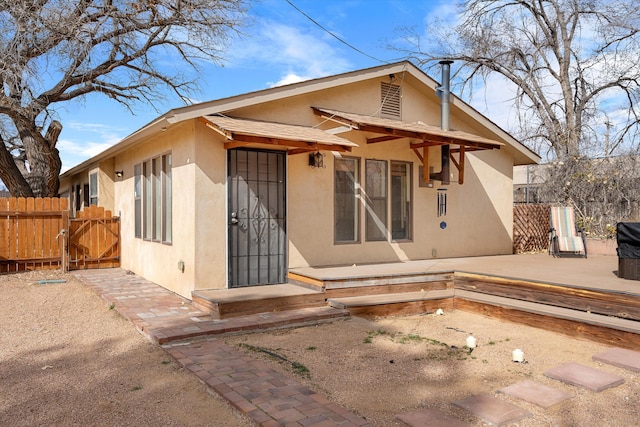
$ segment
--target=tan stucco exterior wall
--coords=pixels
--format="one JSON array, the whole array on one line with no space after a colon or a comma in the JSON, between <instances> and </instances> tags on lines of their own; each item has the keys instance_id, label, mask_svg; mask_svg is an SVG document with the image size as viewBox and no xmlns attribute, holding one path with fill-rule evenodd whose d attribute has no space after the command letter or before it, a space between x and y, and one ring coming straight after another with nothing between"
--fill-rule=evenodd
<instances>
[{"instance_id":1,"label":"tan stucco exterior wall","mask_svg":"<svg viewBox=\"0 0 640 427\"><path fill-rule=\"evenodd\" d=\"M115 158L115 170L123 170L125 176L115 184L116 211L121 213L121 238L122 246L121 267L131 271L186 297L190 298L196 282L196 232L194 224L196 208L196 200L194 186L197 168L195 161L194 122L190 121L177 125L138 145ZM149 241L134 237L134 165L170 152L172 156L172 244L167 244ZM180 261L184 262L184 272L177 267Z\"/></svg>"},{"instance_id":2,"label":"tan stucco exterior wall","mask_svg":"<svg viewBox=\"0 0 640 427\"><path fill-rule=\"evenodd\" d=\"M367 145L365 134L353 131L339 135L358 143L359 147L343 155L360 158L360 182L364 186L365 159L405 161L413 163L413 240L403 242L366 242L364 238L365 207L362 198L360 209L360 243L334 245L334 213L333 208L334 175L333 154L326 152L324 169L316 169L308 167L306 155L288 156L288 213L289 267L399 261L437 257L453 257L511 253L512 225L512 202L511 179L513 162L504 150L466 153L465 185L459 186L457 169L451 164L451 184L443 187L437 180L433 188L418 187L420 159L409 149L409 139L403 139ZM363 82L338 90L290 98L283 102L275 102L234 112L236 116L316 126L320 120L311 111L309 105L363 114L376 114L380 101L380 80L376 82ZM420 121L432 125L440 126L440 105L438 99L421 93L421 90L407 81L403 83L402 102L402 121ZM475 122L452 115L450 122L453 128L492 138L497 137ZM447 216L438 218L437 213L437 192L438 188L446 188L448 203ZM435 171L441 170L439 148L430 148L430 164ZM322 123L324 129L339 126L334 123ZM442 221L446 222L446 229L439 227ZM459 111L452 105L452 113Z\"/></svg>"},{"instance_id":3,"label":"tan stucco exterior wall","mask_svg":"<svg viewBox=\"0 0 640 427\"><path fill-rule=\"evenodd\" d=\"M464 185L457 184L457 171L451 166L454 176L450 185L442 186L436 181L433 188L419 187L419 172L417 158L408 147L408 142L400 143L393 141L353 150L348 156L360 158L360 178L363 186L365 159L391 160L413 162L413 241L393 242L364 242L365 209L363 197L360 204L360 243L334 245L333 203L334 167L332 154L325 155L326 169L311 169L306 162L306 156L289 156L289 268L293 267L401 261L439 257L456 257L511 253L512 221L511 163L509 158L498 151L467 154ZM448 200L447 216L437 217L437 188L446 188ZM439 157L436 149L431 149L434 169L439 170ZM386 149L383 144L396 144L393 150ZM444 230L439 227L443 220L448 225Z\"/></svg>"},{"instance_id":4,"label":"tan stucco exterior wall","mask_svg":"<svg viewBox=\"0 0 640 427\"><path fill-rule=\"evenodd\" d=\"M227 155L220 136L196 120L195 125L195 152L194 185L190 187L180 187L187 189L193 188L195 198L195 208L190 216L194 221L194 236L195 254L194 267L196 271L194 289L226 288L226 265L227 231L226 208L227 204L226 181L226 171Z\"/></svg>"},{"instance_id":5,"label":"tan stucco exterior wall","mask_svg":"<svg viewBox=\"0 0 640 427\"><path fill-rule=\"evenodd\" d=\"M360 243L334 244L334 153L324 152L325 168L310 168L307 154L287 155L287 203L288 267L295 267L401 261L416 259L504 254L512 253L512 159L507 150L467 152L464 185L457 184L458 171L451 163L451 184L445 187L448 199L447 216L437 217L437 194L440 182L434 182L433 188L419 187L419 158L409 147L410 142L407 138L373 144L366 144L367 133L352 131L340 135L360 145L344 156L360 158L360 185L364 188L365 159L392 160L412 163L412 240L399 242L365 242L365 207L361 198L359 217ZM111 185L113 196L105 192L105 203L111 200L113 213L122 217L122 266L189 299L194 289L225 288L227 283L227 157L222 136L194 119L175 124L115 156L109 164L99 164L105 187ZM325 129L339 126L314 116L310 106L315 106L368 115L376 114L380 104L380 82L388 80L378 79L293 97L224 113L228 115L292 124L319 125ZM172 218L173 240L170 245L134 238L134 165L168 152L172 152ZM436 125L440 124L440 104L432 94L425 95L415 79L403 82L402 119ZM489 130L465 116L455 114L461 110L452 105L451 127L491 138L497 138ZM430 164L436 172L440 169L439 148L430 148ZM124 176L113 181L115 170L123 170ZM180 261L184 263L184 272L177 267ZM448 225L444 230L439 226L443 220Z\"/></svg>"}]
</instances>

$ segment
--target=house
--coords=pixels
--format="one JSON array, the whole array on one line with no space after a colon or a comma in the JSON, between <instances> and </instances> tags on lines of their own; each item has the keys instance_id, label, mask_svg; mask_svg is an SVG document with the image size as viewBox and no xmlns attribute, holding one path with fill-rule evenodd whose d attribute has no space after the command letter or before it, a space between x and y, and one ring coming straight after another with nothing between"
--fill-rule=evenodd
<instances>
[{"instance_id":1,"label":"house","mask_svg":"<svg viewBox=\"0 0 640 427\"><path fill-rule=\"evenodd\" d=\"M286 283L288 270L295 267L395 262L430 258L510 254L512 250L513 193L513 166L535 164L541 159L495 124L455 96L438 96L448 92L448 82L442 86L410 62L401 62L268 89L171 110L98 155L62 174L61 193L69 197L72 211L97 203L121 217L121 266L188 298L194 290Z\"/></svg>"}]
</instances>

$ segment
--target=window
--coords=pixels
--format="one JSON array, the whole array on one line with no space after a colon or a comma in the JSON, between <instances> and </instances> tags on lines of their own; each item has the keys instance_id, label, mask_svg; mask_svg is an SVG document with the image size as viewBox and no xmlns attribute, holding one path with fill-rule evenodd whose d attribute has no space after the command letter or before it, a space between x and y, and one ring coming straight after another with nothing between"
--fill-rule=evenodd
<instances>
[{"instance_id":1,"label":"window","mask_svg":"<svg viewBox=\"0 0 640 427\"><path fill-rule=\"evenodd\" d=\"M366 194L366 241L382 241L388 239L388 230L390 230L390 236L392 240L410 240L412 229L412 167L411 163L392 161L366 160L365 190ZM387 219L390 212L390 221Z\"/></svg>"},{"instance_id":2,"label":"window","mask_svg":"<svg viewBox=\"0 0 640 427\"><path fill-rule=\"evenodd\" d=\"M151 161L152 165L152 197L153 201L152 214L152 219L153 223L152 230L152 237L155 242L161 240L162 214L161 174L161 168L160 166L161 158L155 158Z\"/></svg>"},{"instance_id":3,"label":"window","mask_svg":"<svg viewBox=\"0 0 640 427\"><path fill-rule=\"evenodd\" d=\"M334 202L335 216L335 241L338 243L352 243L359 241L359 212L358 203L359 181L359 159L351 158L335 158L335 198Z\"/></svg>"},{"instance_id":4,"label":"window","mask_svg":"<svg viewBox=\"0 0 640 427\"><path fill-rule=\"evenodd\" d=\"M366 241L379 241L387 239L387 162L376 160L366 160L366 173L365 190L367 198L366 209Z\"/></svg>"},{"instance_id":5,"label":"window","mask_svg":"<svg viewBox=\"0 0 640 427\"><path fill-rule=\"evenodd\" d=\"M172 157L170 153L162 156L162 192L163 190L162 222L164 226L162 229L162 241L166 243L172 243L172 170L171 172L172 165Z\"/></svg>"},{"instance_id":6,"label":"window","mask_svg":"<svg viewBox=\"0 0 640 427\"><path fill-rule=\"evenodd\" d=\"M75 186L75 196L74 200L75 206L75 211L80 211L82 206L82 196L81 185L79 184Z\"/></svg>"},{"instance_id":7,"label":"window","mask_svg":"<svg viewBox=\"0 0 640 427\"><path fill-rule=\"evenodd\" d=\"M140 163L134 166L134 205L135 217L134 221L135 235L136 238L142 238L142 178L141 173L142 168Z\"/></svg>"},{"instance_id":8,"label":"window","mask_svg":"<svg viewBox=\"0 0 640 427\"><path fill-rule=\"evenodd\" d=\"M391 161L391 232L393 240L406 240L411 239L411 195L412 191L411 184L411 163L395 162Z\"/></svg>"},{"instance_id":9,"label":"window","mask_svg":"<svg viewBox=\"0 0 640 427\"><path fill-rule=\"evenodd\" d=\"M171 154L169 153L146 161L134 166L135 236L150 240L166 243L172 243L172 174L171 169L172 165Z\"/></svg>"},{"instance_id":10,"label":"window","mask_svg":"<svg viewBox=\"0 0 640 427\"><path fill-rule=\"evenodd\" d=\"M89 205L98 205L98 172L89 174Z\"/></svg>"},{"instance_id":11,"label":"window","mask_svg":"<svg viewBox=\"0 0 640 427\"><path fill-rule=\"evenodd\" d=\"M142 164L144 180L143 183L143 219L144 223L143 228L143 239L151 239L152 221L152 208L151 165L151 161L147 161Z\"/></svg>"}]
</instances>

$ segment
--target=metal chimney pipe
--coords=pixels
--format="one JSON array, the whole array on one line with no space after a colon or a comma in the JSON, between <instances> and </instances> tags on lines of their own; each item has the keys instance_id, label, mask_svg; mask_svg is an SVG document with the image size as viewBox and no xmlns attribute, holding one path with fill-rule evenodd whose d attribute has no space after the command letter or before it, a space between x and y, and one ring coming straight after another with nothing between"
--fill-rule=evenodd
<instances>
[{"instance_id":1,"label":"metal chimney pipe","mask_svg":"<svg viewBox=\"0 0 640 427\"><path fill-rule=\"evenodd\" d=\"M453 61L444 60L439 62L442 66L442 74L440 90L441 106L441 128L444 130L450 130L450 122L449 124L450 116L450 65Z\"/></svg>"},{"instance_id":2,"label":"metal chimney pipe","mask_svg":"<svg viewBox=\"0 0 640 427\"><path fill-rule=\"evenodd\" d=\"M453 61L444 60L439 62L442 66L442 74L440 94L441 102L441 128L444 130L450 130L450 65ZM443 185L449 185L450 181L450 145L446 144L441 146L441 168L440 177Z\"/></svg>"}]
</instances>

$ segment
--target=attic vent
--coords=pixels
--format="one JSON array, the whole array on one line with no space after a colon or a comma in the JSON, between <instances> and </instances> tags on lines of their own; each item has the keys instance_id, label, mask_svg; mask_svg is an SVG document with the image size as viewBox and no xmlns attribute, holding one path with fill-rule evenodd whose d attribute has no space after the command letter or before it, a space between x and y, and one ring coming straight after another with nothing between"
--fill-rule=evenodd
<instances>
[{"instance_id":1,"label":"attic vent","mask_svg":"<svg viewBox=\"0 0 640 427\"><path fill-rule=\"evenodd\" d=\"M381 85L381 115L386 117L401 119L401 88L400 86L382 82Z\"/></svg>"}]
</instances>

